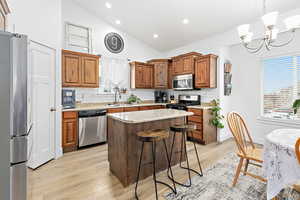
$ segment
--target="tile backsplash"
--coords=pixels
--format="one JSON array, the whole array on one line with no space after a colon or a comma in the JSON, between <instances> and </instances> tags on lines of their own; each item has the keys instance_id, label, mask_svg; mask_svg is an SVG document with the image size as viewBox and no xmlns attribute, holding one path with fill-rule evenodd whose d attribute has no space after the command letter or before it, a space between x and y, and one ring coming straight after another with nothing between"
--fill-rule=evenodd
<instances>
[{"instance_id":1,"label":"tile backsplash","mask_svg":"<svg viewBox=\"0 0 300 200\"><path fill-rule=\"evenodd\" d=\"M86 103L94 103L109 102L113 102L114 100L114 95L113 93L109 93L99 92L99 89L89 88L73 88L76 92L76 100L77 102ZM201 89L203 90L184 91L180 91L168 90L169 95L175 95L176 100L177 99L179 94L197 95L201 95L201 101L204 102L209 102L214 99L218 98L218 93L217 89ZM150 101L148 100L154 101L154 89L141 89L133 90L129 89L126 94L121 94L121 98L120 101L122 102L126 101L131 94L138 96L141 100L146 101Z\"/></svg>"}]
</instances>

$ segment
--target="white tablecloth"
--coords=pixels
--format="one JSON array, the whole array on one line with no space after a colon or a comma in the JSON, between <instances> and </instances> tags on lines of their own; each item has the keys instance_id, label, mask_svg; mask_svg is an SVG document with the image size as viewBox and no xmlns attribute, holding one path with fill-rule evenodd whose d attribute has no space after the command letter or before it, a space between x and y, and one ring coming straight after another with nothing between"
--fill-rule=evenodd
<instances>
[{"instance_id":1,"label":"white tablecloth","mask_svg":"<svg viewBox=\"0 0 300 200\"><path fill-rule=\"evenodd\" d=\"M300 129L279 129L274 131L267 135L264 146L264 154L263 161L264 159L263 168L263 172L264 176L267 180L267 200L271 199L277 195L281 190L293 184L294 184L300 180L300 164L299 164L295 154L295 144L298 138L300 138Z\"/></svg>"}]
</instances>

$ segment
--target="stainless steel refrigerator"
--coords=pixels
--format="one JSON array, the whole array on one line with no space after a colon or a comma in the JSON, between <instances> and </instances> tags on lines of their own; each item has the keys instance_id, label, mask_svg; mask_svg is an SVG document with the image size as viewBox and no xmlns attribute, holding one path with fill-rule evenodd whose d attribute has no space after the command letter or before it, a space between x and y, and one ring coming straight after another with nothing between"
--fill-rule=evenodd
<instances>
[{"instance_id":1,"label":"stainless steel refrigerator","mask_svg":"<svg viewBox=\"0 0 300 200\"><path fill-rule=\"evenodd\" d=\"M0 187L0 200L27 200L27 169L26 165L27 159L27 137L31 128L27 123L27 54L28 50L27 45L27 37L23 35L19 35L0 31Z\"/></svg>"}]
</instances>

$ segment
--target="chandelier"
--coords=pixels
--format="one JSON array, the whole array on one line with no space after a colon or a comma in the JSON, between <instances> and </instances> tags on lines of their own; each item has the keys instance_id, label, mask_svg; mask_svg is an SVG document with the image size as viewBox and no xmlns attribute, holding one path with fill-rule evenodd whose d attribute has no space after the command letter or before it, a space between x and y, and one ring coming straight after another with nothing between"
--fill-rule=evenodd
<instances>
[{"instance_id":1,"label":"chandelier","mask_svg":"<svg viewBox=\"0 0 300 200\"><path fill-rule=\"evenodd\" d=\"M268 13L266 15L266 0L263 0L263 11L264 15L262 16L262 20L265 27L265 33L263 37L264 38L259 39L260 41L257 47L250 45L253 36L253 32L249 32L250 26L250 24L245 24L238 26L238 33L244 47L251 53L256 53L262 49L264 47L269 51L270 51L272 47L281 47L287 45L292 42L295 36L295 33L298 28L300 28L300 15L297 15L289 17L284 20L287 30L291 35L289 39L285 42L280 44L276 43L277 35L278 37L279 30L276 26L277 19L279 14L277 11Z\"/></svg>"}]
</instances>

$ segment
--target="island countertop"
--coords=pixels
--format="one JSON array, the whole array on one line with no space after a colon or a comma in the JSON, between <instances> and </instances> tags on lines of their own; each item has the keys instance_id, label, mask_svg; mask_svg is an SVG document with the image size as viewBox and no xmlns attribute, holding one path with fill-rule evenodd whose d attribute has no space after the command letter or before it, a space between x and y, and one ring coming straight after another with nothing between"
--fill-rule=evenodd
<instances>
[{"instance_id":1,"label":"island countertop","mask_svg":"<svg viewBox=\"0 0 300 200\"><path fill-rule=\"evenodd\" d=\"M139 123L155 121L168 119L184 117L190 116L194 115L194 113L181 110L169 109L157 109L155 110L138 111L130 112L114 113L108 114L108 117L121 121L125 123Z\"/></svg>"}]
</instances>

